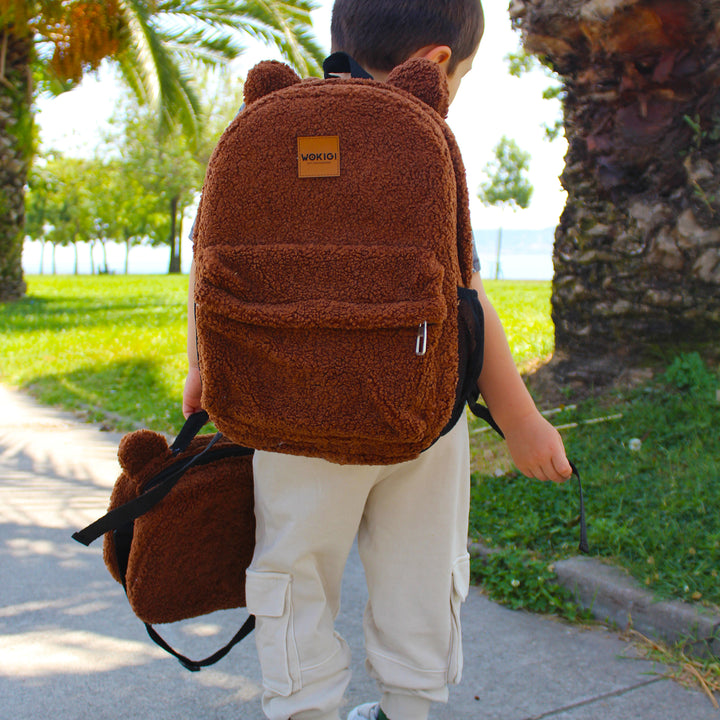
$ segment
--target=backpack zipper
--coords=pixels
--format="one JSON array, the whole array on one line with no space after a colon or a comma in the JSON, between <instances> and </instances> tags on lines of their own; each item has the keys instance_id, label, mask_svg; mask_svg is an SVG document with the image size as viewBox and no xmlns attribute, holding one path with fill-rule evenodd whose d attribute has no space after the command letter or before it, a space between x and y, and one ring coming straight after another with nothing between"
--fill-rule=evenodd
<instances>
[{"instance_id":1,"label":"backpack zipper","mask_svg":"<svg viewBox=\"0 0 720 720\"><path fill-rule=\"evenodd\" d=\"M417 356L423 356L426 354L427 346L427 321L424 321L419 325L416 339L416 343L415 352Z\"/></svg>"}]
</instances>

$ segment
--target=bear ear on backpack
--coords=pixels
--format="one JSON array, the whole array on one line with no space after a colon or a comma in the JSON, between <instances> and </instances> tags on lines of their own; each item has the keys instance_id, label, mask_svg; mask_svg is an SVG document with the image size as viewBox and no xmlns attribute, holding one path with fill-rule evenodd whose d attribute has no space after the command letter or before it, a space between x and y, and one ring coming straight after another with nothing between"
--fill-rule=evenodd
<instances>
[{"instance_id":1,"label":"bear ear on backpack","mask_svg":"<svg viewBox=\"0 0 720 720\"><path fill-rule=\"evenodd\" d=\"M442 117L446 117L449 109L449 93L446 72L435 62L421 57L409 60L393 69L387 79L387 83L410 93L438 112Z\"/></svg>"},{"instance_id":2,"label":"bear ear on backpack","mask_svg":"<svg viewBox=\"0 0 720 720\"><path fill-rule=\"evenodd\" d=\"M273 92L301 82L300 78L294 70L287 65L277 61L263 61L252 68L248 73L243 89L245 103L248 105Z\"/></svg>"}]
</instances>

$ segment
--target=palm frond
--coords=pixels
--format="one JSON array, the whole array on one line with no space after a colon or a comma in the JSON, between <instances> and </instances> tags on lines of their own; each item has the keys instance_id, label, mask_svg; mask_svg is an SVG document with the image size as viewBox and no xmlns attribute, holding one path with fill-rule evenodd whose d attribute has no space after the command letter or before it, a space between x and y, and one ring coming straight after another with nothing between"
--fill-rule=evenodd
<instances>
[{"instance_id":1,"label":"palm frond","mask_svg":"<svg viewBox=\"0 0 720 720\"><path fill-rule=\"evenodd\" d=\"M199 63L206 66L222 65L242 54L247 39L252 38L273 46L304 76L319 75L323 54L312 33L311 11L316 7L311 0L113 0L112 4L98 0L0 0L0 10L14 13L17 18L21 10L36 41L35 71L43 89L58 93L68 89L78 82L84 72L96 68L103 57L110 56L117 62L125 80L139 101L154 107L165 128L180 123L190 138L197 136L202 117L191 74ZM86 23L88 37L102 37L108 42L96 43L92 56L85 57L82 43L64 43L74 51L66 56L58 52L59 43L71 36L74 28L72 10L85 5L88 11L83 17L113 20L96 28L91 20ZM60 68L55 56L66 61Z\"/></svg>"},{"instance_id":2,"label":"palm frond","mask_svg":"<svg viewBox=\"0 0 720 720\"><path fill-rule=\"evenodd\" d=\"M281 2L273 0L165 0L158 3L157 12L163 28L172 28L175 40L181 43L189 40L197 47L206 42L216 42L222 37L230 48L239 36L247 35L278 48L285 58L303 75L318 75L324 54L311 33L312 24L311 12L316 6L306 0L295 0L291 2ZM239 55L242 47L237 45Z\"/></svg>"},{"instance_id":3,"label":"palm frond","mask_svg":"<svg viewBox=\"0 0 720 720\"><path fill-rule=\"evenodd\" d=\"M166 130L179 123L190 138L197 138L201 113L200 104L188 78L181 69L151 19L146 2L139 0L122 0L131 39L126 45L120 66L124 76L141 101L148 102L158 113L162 129Z\"/></svg>"}]
</instances>

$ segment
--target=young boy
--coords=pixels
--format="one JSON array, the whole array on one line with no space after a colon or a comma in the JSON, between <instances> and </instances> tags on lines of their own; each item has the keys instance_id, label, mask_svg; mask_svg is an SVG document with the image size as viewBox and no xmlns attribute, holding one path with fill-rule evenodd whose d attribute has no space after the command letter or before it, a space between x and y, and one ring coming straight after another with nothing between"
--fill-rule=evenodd
<instances>
[{"instance_id":1,"label":"young boy","mask_svg":"<svg viewBox=\"0 0 720 720\"><path fill-rule=\"evenodd\" d=\"M382 700L353 709L347 720L427 720L431 703L447 701L447 684L458 682L463 668L459 613L470 583L467 544L469 489L469 441L465 416L452 430L414 460L393 465L375 466L337 465L325 460L257 451L254 460L255 494L257 528L255 556L246 576L247 606L257 619L256 640L263 676L263 709L270 720L337 720L349 678L350 659L347 644L334 630L344 566L356 534L370 595L364 619L367 668L379 685ZM463 77L470 69L485 26L480 0L335 0L332 22L333 51L345 51L377 80L383 81L395 66L414 56L436 61L446 72L452 101ZM478 387L507 440L514 461L522 473L540 480L563 481L572 473L559 435L536 409L514 365L503 330L476 271L473 280L485 313L485 361ZM182 403L186 415L200 408L200 388L192 308L194 275L191 271L188 350L190 367Z\"/></svg>"}]
</instances>

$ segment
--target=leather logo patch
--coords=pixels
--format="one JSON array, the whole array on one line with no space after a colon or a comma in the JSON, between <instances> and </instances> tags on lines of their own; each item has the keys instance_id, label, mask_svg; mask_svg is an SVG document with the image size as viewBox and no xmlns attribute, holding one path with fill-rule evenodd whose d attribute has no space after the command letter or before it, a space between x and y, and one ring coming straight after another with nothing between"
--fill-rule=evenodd
<instances>
[{"instance_id":1,"label":"leather logo patch","mask_svg":"<svg viewBox=\"0 0 720 720\"><path fill-rule=\"evenodd\" d=\"M298 177L331 177L340 175L339 136L314 136L310 137L297 137L298 151Z\"/></svg>"}]
</instances>

